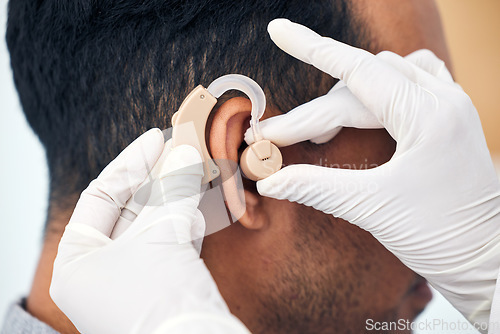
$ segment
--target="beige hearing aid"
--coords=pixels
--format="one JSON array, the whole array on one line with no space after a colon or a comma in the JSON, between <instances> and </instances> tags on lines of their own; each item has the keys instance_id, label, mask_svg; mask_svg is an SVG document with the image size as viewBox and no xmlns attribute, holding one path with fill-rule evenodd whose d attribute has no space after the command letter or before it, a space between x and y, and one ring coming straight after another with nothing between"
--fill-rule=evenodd
<instances>
[{"instance_id":1,"label":"beige hearing aid","mask_svg":"<svg viewBox=\"0 0 500 334\"><path fill-rule=\"evenodd\" d=\"M280 170L282 165L282 157L278 148L268 140L264 139L261 134L258 123L264 112L266 103L264 93L258 84L246 76L235 74L230 74L221 77L212 82L206 89L200 85L195 88L186 98L179 109L172 117L173 132L172 137L172 148L186 143L197 148L203 158L204 176L201 184L206 184L220 175L220 170L209 154L205 140L205 130L207 119L220 96L230 90L239 90L248 96L252 105L250 124L255 140L255 142L245 149L240 158L240 167L246 177L254 181L265 178Z\"/></svg>"}]
</instances>

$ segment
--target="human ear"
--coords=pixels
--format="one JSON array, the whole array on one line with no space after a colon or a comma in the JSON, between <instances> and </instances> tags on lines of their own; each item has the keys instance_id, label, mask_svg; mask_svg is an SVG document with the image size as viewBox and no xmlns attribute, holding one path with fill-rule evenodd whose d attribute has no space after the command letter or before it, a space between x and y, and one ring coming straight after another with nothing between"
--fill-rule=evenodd
<instances>
[{"instance_id":1,"label":"human ear","mask_svg":"<svg viewBox=\"0 0 500 334\"><path fill-rule=\"evenodd\" d=\"M249 99L241 97L236 97L230 99L221 105L215 113L213 117L208 140L212 157L219 167L221 171L221 178L227 207L243 226L250 229L259 229L265 226L265 222L256 213L260 201L260 197L255 191L244 190L242 197L236 183L239 171L235 170L239 160L240 148L243 142L244 134L249 125L249 120L252 106Z\"/></svg>"}]
</instances>

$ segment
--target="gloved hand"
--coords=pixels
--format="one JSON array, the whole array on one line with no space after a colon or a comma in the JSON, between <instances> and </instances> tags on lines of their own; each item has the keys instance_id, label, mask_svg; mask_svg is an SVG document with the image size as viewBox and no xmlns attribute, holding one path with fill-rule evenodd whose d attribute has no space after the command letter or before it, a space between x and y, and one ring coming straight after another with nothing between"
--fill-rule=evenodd
<instances>
[{"instance_id":1,"label":"gloved hand","mask_svg":"<svg viewBox=\"0 0 500 334\"><path fill-rule=\"evenodd\" d=\"M138 138L104 169L82 194L61 240L54 266L50 295L57 305L82 333L98 334L105 333L248 333L244 325L230 313L211 275L191 243L193 230L204 230L204 220L198 209L203 172L200 155L195 148L184 145L171 150L170 141L165 144L161 130L153 129ZM109 238L115 224L120 217L122 209L141 184L146 188L147 198L132 225L115 240ZM155 164L156 173L148 182L144 182Z\"/></svg>"},{"instance_id":2,"label":"gloved hand","mask_svg":"<svg viewBox=\"0 0 500 334\"><path fill-rule=\"evenodd\" d=\"M307 28L283 19L271 21L268 28L272 39L283 51L343 81L341 85L326 95L299 107L289 113L265 120L260 125L264 138L284 147L310 138L315 142L324 142L332 138L341 126L364 128L385 127L397 143L396 152L390 161L383 165L369 170L335 169L309 165L292 165L257 183L257 189L261 195L298 202L346 220L368 231L412 270L423 276L471 321L487 322L500 265L500 184L488 151L478 115L469 97L453 80L443 63L429 51L419 51L405 59L393 53L385 52L376 56L370 53L318 35ZM245 135L248 144L252 143L251 131Z\"/></svg>"}]
</instances>

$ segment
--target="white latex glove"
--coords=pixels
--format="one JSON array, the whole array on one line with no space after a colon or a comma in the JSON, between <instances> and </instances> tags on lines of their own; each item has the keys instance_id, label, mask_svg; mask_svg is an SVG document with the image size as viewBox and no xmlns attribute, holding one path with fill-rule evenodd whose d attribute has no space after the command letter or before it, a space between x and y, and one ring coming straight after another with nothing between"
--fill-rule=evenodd
<instances>
[{"instance_id":1,"label":"white latex glove","mask_svg":"<svg viewBox=\"0 0 500 334\"><path fill-rule=\"evenodd\" d=\"M487 322L500 265L500 185L488 151L478 115L469 97L453 80L443 63L429 51L419 51L406 59L387 51L378 56L319 35L305 27L283 19L270 22L268 29L272 40L287 53L341 80L345 85L286 114L265 120L260 124L264 138L283 146L310 139L316 142L323 142L333 137L341 126L364 128L375 128L383 125L397 142L396 152L390 161L379 167L367 170L334 169L310 165L292 165L257 183L257 189L261 195L298 202L346 220L368 231L410 268L424 277L472 322ZM248 131L245 137L249 145L254 140Z\"/></svg>"},{"instance_id":2,"label":"white latex glove","mask_svg":"<svg viewBox=\"0 0 500 334\"><path fill-rule=\"evenodd\" d=\"M163 133L158 129L153 129L138 138L104 169L82 194L61 240L54 266L50 295L59 308L66 314L80 332L87 334L138 333L248 333L244 325L230 313L211 275L191 243L193 223L204 226L203 217L197 208L200 196L201 180L203 173L200 156L196 148L184 145L171 150L170 141L164 145ZM150 196L132 225L114 241L109 238L125 204L144 181L155 164L160 167L155 178L148 183Z\"/></svg>"}]
</instances>

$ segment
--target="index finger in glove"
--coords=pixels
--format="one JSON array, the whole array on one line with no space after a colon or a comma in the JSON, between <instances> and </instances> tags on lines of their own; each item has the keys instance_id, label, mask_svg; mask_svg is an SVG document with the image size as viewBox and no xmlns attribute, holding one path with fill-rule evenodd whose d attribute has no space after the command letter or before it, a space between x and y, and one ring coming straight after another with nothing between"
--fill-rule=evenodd
<instances>
[{"instance_id":1,"label":"index finger in glove","mask_svg":"<svg viewBox=\"0 0 500 334\"><path fill-rule=\"evenodd\" d=\"M371 128L382 128L375 116L352 94L343 82L339 81L327 94L295 108L286 114L269 118L260 122L260 129L264 138L268 139L280 147L287 146L307 140L319 144L324 143L335 137L342 127L349 127L370 129ZM436 57L432 51L423 49L416 51L403 58L395 54L388 52L379 53L376 57L391 65L411 80L416 82L419 71L448 83L454 82L443 61ZM245 134L245 140L249 145L254 142L253 133L249 128ZM402 71L401 63L406 63L406 68ZM419 69L413 68L412 64Z\"/></svg>"},{"instance_id":2,"label":"index finger in glove","mask_svg":"<svg viewBox=\"0 0 500 334\"><path fill-rule=\"evenodd\" d=\"M163 134L159 129L155 128L150 130L139 137L120 153L82 193L71 218L69 224L78 223L88 225L96 229L106 236L109 236L119 216L124 205L148 175L163 150L164 144Z\"/></svg>"},{"instance_id":3,"label":"index finger in glove","mask_svg":"<svg viewBox=\"0 0 500 334\"><path fill-rule=\"evenodd\" d=\"M279 147L289 146L299 142L310 140L317 144L326 142L333 138L343 127L368 128L382 128L374 114L367 110L363 104L344 86L335 90L337 85L329 93L297 107L285 114L269 118L260 122L259 125L263 137L271 141ZM254 142L253 133L250 129L245 132L245 140L249 145Z\"/></svg>"},{"instance_id":4,"label":"index finger in glove","mask_svg":"<svg viewBox=\"0 0 500 334\"><path fill-rule=\"evenodd\" d=\"M368 108L397 140L399 133L405 120L409 119L407 110L414 102L411 97L421 97L422 89L390 65L379 59L371 53L319 35L313 31L301 25L293 23L285 19L276 19L269 23L268 30L272 40L283 50L298 59L310 64L334 77L342 80L349 88L352 93Z\"/></svg>"}]
</instances>

